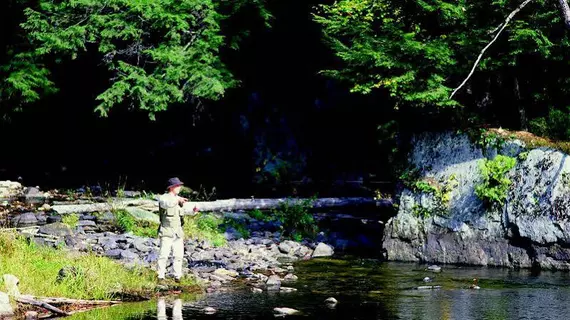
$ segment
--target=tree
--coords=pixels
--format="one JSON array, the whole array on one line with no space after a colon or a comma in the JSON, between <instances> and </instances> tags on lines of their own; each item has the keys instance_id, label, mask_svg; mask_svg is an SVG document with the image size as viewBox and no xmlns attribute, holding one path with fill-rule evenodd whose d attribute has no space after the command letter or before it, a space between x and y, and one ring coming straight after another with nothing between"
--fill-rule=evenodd
<instances>
[{"instance_id":1,"label":"tree","mask_svg":"<svg viewBox=\"0 0 570 320\"><path fill-rule=\"evenodd\" d=\"M96 0L59 1L39 0L36 6L27 5L24 10L25 20L22 24L24 42L11 48L9 63L3 66L1 71L6 85L0 91L0 100L20 105L38 100L44 94L56 91L55 85L50 78L49 64L54 61L59 63L78 58L88 50L98 50L100 62L111 72L110 86L96 97L100 104L95 109L101 116L106 116L113 106L126 105L148 112L152 119L157 112L166 110L170 104L203 99L215 100L222 97L227 89L235 87L238 83L220 57L220 50L225 47L236 47L235 32L231 38L222 34L221 25L230 15L242 10L251 10L253 5L267 22L271 17L264 8L262 0L243 0L239 1L221 0Z\"/></svg>"},{"instance_id":2,"label":"tree","mask_svg":"<svg viewBox=\"0 0 570 320\"><path fill-rule=\"evenodd\" d=\"M470 81L466 89L450 99L451 92L464 80L481 50L490 42L499 30L508 14L520 6L522 1L501 0L491 2L487 1L393 0L342 0L330 5L319 5L313 19L322 26L325 39L339 59L339 67L323 71L325 75L350 83L352 91L366 94L376 91L387 92L393 99L395 107L424 108L437 111L449 107L482 105L478 99L492 91L489 83L501 89L498 94L509 99L520 95L520 105L538 105L555 104L568 97L568 90L560 85L570 80L568 66L563 63L568 57L568 35L561 20L562 16L554 1L538 0L530 2L505 29L503 34L483 58L478 66L478 72Z\"/></svg>"}]
</instances>

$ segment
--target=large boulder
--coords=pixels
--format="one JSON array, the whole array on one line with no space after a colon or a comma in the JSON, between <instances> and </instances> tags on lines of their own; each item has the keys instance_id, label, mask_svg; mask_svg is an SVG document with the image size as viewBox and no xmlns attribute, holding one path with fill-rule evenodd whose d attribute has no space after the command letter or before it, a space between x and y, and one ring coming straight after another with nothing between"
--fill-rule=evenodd
<instances>
[{"instance_id":1,"label":"large boulder","mask_svg":"<svg viewBox=\"0 0 570 320\"><path fill-rule=\"evenodd\" d=\"M52 223L44 225L39 228L38 233L54 236L63 237L73 234L71 228L67 225L61 222L54 222L56 223Z\"/></svg>"},{"instance_id":2,"label":"large boulder","mask_svg":"<svg viewBox=\"0 0 570 320\"><path fill-rule=\"evenodd\" d=\"M38 220L35 214L31 212L25 212L27 213L22 213L14 217L11 222L14 227L23 227L34 226L38 224Z\"/></svg>"},{"instance_id":3,"label":"large boulder","mask_svg":"<svg viewBox=\"0 0 570 320\"><path fill-rule=\"evenodd\" d=\"M327 244L321 242L317 245L312 254L313 259L314 258L319 257L328 257L333 255L334 251L333 247Z\"/></svg>"},{"instance_id":4,"label":"large boulder","mask_svg":"<svg viewBox=\"0 0 570 320\"><path fill-rule=\"evenodd\" d=\"M404 188L399 195L398 213L386 223L383 242L383 248L388 260L410 261L436 263L453 263L515 267L526 267L539 266L546 269L570 269L570 250L566 249L570 243L570 225L567 221L570 215L570 163L566 154L548 148L525 149L525 143L519 140L510 140L482 148L465 134L447 133L423 133L412 140L412 149L408 158L410 164L420 172L418 181L436 188L438 192L431 191L427 188ZM505 175L512 181L504 205L493 207L485 204L475 193L475 187L483 181L479 162L485 159L492 159L498 154L516 158L516 166Z\"/></svg>"}]
</instances>

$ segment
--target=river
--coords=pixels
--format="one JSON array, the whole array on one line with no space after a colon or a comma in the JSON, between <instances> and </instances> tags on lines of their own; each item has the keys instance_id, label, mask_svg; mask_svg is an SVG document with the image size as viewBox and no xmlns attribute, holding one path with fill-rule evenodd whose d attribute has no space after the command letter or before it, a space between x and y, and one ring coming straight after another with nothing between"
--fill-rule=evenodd
<instances>
[{"instance_id":1,"label":"river","mask_svg":"<svg viewBox=\"0 0 570 320\"><path fill-rule=\"evenodd\" d=\"M426 270L426 265L386 262L369 259L318 259L300 262L295 265L295 272L299 277L298 281L283 285L295 288L299 291L288 293L254 293L245 286L234 290L178 300L174 297L142 303L135 308L129 304L74 316L70 319L162 320L167 319L263 319L273 318L273 307L289 307L301 311L303 315L286 317L288 318L319 319L503 319L565 319L570 313L570 274L563 272L533 272L529 270L517 270L477 267L443 266L442 271L437 273ZM339 303L331 309L324 301L328 297L335 297ZM434 290L418 290L417 287L427 285L442 286ZM477 278L480 290L470 289L473 278ZM213 314L204 314L203 309L208 306L218 310ZM432 277L432 282L424 283L424 277Z\"/></svg>"}]
</instances>

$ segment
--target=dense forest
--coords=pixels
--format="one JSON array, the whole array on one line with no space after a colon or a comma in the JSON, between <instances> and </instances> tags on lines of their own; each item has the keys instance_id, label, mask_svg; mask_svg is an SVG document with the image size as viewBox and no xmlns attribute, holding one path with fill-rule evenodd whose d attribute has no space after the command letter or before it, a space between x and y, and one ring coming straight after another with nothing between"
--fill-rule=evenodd
<instances>
[{"instance_id":1,"label":"dense forest","mask_svg":"<svg viewBox=\"0 0 570 320\"><path fill-rule=\"evenodd\" d=\"M3 153L0 159L0 179L22 179L25 183L53 187L72 187L84 184L125 183L132 188L160 188L167 177L177 175L193 186L216 187L220 195L247 196L264 186L278 186L276 193L291 194L296 183L362 180L393 181L408 137L416 131L492 127L525 130L554 139L570 139L569 93L570 69L568 62L570 11L565 0L490 1L391 0L293 1L261 0L77 0L73 1L9 0L2 2L2 32L0 106Z\"/></svg>"}]
</instances>

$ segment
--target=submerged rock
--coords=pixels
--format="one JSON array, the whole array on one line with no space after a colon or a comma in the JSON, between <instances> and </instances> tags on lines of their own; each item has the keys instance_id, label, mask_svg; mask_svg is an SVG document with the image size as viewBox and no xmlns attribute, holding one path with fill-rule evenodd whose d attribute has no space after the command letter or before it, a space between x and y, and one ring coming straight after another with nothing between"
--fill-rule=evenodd
<instances>
[{"instance_id":1,"label":"submerged rock","mask_svg":"<svg viewBox=\"0 0 570 320\"><path fill-rule=\"evenodd\" d=\"M312 257L328 257L333 255L334 254L334 250L333 247L327 244L321 242L317 245L312 254Z\"/></svg>"},{"instance_id":2,"label":"submerged rock","mask_svg":"<svg viewBox=\"0 0 570 320\"><path fill-rule=\"evenodd\" d=\"M293 315L300 314L301 312L295 309L290 308L286 307L277 307L273 309L274 313L276 316L280 316Z\"/></svg>"}]
</instances>

